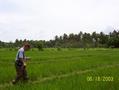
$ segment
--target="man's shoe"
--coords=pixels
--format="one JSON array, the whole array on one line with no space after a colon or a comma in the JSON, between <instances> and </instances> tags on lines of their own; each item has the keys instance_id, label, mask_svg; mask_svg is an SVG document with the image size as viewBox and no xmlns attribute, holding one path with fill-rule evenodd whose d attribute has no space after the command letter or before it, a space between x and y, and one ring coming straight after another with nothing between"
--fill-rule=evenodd
<instances>
[{"instance_id":1,"label":"man's shoe","mask_svg":"<svg viewBox=\"0 0 119 90\"><path fill-rule=\"evenodd\" d=\"M12 84L16 84L16 80L14 80L13 79Z\"/></svg>"}]
</instances>

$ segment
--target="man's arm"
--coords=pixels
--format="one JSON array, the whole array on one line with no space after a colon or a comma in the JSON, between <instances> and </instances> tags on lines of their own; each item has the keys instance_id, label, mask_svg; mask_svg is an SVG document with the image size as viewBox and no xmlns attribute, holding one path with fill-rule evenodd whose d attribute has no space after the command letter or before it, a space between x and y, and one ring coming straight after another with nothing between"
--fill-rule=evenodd
<instances>
[{"instance_id":1,"label":"man's arm","mask_svg":"<svg viewBox=\"0 0 119 90\"><path fill-rule=\"evenodd\" d=\"M25 57L24 52L20 51L22 52L19 52L19 59L23 64L23 66L26 66L26 61L31 59L29 57Z\"/></svg>"}]
</instances>

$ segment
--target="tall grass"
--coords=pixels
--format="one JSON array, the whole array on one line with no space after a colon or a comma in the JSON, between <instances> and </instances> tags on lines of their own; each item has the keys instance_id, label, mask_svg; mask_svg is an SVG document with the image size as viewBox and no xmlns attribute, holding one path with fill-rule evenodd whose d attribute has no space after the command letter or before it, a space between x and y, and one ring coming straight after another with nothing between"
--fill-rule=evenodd
<instances>
[{"instance_id":1,"label":"tall grass","mask_svg":"<svg viewBox=\"0 0 119 90\"><path fill-rule=\"evenodd\" d=\"M25 53L26 55L31 57L32 59L29 61L27 66L28 72L30 79L28 83L26 83L22 82L22 81L15 85L10 85L10 81L15 78L15 74L14 61L16 54L17 51L11 51L4 49L0 50L0 90L48 90L118 90L119 78L119 59L118 61L119 55L119 49L90 49L86 50L80 49L63 49L60 51L56 50L58 49L44 49L44 51L33 50ZM93 78L100 77L106 77L110 76L114 78L114 82L108 81L95 81L97 80L91 81L87 81L87 76L92 76Z\"/></svg>"}]
</instances>

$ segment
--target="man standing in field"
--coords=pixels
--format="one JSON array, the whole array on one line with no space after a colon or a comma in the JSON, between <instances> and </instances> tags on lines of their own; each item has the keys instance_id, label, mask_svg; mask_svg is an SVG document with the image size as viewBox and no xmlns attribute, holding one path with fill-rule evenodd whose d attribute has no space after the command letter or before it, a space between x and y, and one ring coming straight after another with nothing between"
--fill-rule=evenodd
<instances>
[{"instance_id":1,"label":"man standing in field","mask_svg":"<svg viewBox=\"0 0 119 90\"><path fill-rule=\"evenodd\" d=\"M28 79L26 68L26 63L25 62L30 59L27 57L26 58L24 52L29 50L30 49L30 45L28 44L26 44L18 50L16 57L15 64L16 72L17 76L16 74L16 79L11 82L14 84L16 84L22 77L24 81L25 80L29 80Z\"/></svg>"}]
</instances>

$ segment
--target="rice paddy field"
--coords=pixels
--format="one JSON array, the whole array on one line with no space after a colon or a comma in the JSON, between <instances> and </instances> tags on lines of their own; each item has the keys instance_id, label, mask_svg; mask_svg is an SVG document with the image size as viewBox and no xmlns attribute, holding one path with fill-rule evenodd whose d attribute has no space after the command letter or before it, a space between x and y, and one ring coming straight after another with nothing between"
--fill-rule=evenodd
<instances>
[{"instance_id":1,"label":"rice paddy field","mask_svg":"<svg viewBox=\"0 0 119 90\"><path fill-rule=\"evenodd\" d=\"M102 48L83 50L85 49L64 49L58 50L54 48L46 48L48 49L44 49L44 51L38 51L37 49L33 49L25 53L27 57L28 56L32 58L31 59L27 64L27 69L29 77L29 81L27 82L23 82L22 80L13 86L11 82L15 77L16 75L14 63L17 51L15 50L4 49L0 49L0 90L119 90L119 49L102 49Z\"/></svg>"}]
</instances>

